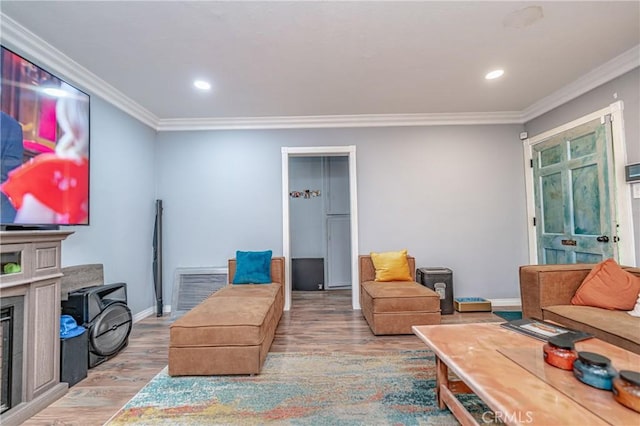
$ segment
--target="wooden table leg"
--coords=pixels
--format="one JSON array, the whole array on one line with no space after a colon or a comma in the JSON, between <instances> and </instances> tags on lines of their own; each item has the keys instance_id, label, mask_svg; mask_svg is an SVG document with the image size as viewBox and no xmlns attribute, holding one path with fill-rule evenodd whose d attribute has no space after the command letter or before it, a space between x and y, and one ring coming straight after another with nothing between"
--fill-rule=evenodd
<instances>
[{"instance_id":1,"label":"wooden table leg","mask_svg":"<svg viewBox=\"0 0 640 426\"><path fill-rule=\"evenodd\" d=\"M443 401L441 391L441 386L444 386L445 388L449 388L448 369L447 365L443 362L436 355L436 395L439 408L442 409L446 408L445 402Z\"/></svg>"},{"instance_id":2,"label":"wooden table leg","mask_svg":"<svg viewBox=\"0 0 640 426\"><path fill-rule=\"evenodd\" d=\"M473 393L464 382L457 380L449 381L448 366L436 356L436 392L437 402L440 409L448 408L459 422L464 426L474 425L478 426L478 424L472 416L456 397L454 393Z\"/></svg>"}]
</instances>

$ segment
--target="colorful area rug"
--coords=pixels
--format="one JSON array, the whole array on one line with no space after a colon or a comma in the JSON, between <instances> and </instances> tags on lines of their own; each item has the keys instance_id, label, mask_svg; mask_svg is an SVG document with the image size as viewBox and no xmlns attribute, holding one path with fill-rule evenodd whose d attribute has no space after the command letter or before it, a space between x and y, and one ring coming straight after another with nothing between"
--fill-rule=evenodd
<instances>
[{"instance_id":1,"label":"colorful area rug","mask_svg":"<svg viewBox=\"0 0 640 426\"><path fill-rule=\"evenodd\" d=\"M425 350L364 355L335 353L269 353L262 372L257 376L168 377L166 367L114 416L107 425L133 424L144 425L170 424L174 425L217 424L354 425L458 425L448 409L440 410L435 400L435 363L433 353ZM459 398L479 422L488 409L475 395L463 395Z\"/></svg>"}]
</instances>

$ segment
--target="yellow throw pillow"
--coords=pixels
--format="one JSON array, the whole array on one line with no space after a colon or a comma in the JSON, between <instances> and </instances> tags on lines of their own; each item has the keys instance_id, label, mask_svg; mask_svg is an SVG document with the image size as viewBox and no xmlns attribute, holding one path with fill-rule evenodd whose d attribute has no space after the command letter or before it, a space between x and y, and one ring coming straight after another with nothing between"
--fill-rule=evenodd
<instances>
[{"instance_id":1,"label":"yellow throw pillow","mask_svg":"<svg viewBox=\"0 0 640 426\"><path fill-rule=\"evenodd\" d=\"M383 282L394 281L412 281L412 278L407 258L407 250L379 253L371 252L370 254L375 270L375 281Z\"/></svg>"}]
</instances>

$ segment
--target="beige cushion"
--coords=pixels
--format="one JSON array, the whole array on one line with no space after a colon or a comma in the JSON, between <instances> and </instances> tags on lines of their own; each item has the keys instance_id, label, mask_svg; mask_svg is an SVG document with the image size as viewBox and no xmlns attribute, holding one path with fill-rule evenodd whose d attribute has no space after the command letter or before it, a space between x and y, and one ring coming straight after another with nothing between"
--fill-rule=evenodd
<instances>
[{"instance_id":1,"label":"beige cushion","mask_svg":"<svg viewBox=\"0 0 640 426\"><path fill-rule=\"evenodd\" d=\"M390 282L381 282L369 281L361 284L362 288L372 299L372 309L373 313L398 312L440 312L440 300L438 295L433 291L415 282L402 281Z\"/></svg>"},{"instance_id":2,"label":"beige cushion","mask_svg":"<svg viewBox=\"0 0 640 426\"><path fill-rule=\"evenodd\" d=\"M623 311L612 311L594 307L587 306L567 305L558 305L543 308L546 318L558 320L556 318L549 317L546 313L551 313L567 319L573 322L586 325L588 328L580 327L584 330L593 332L598 337L603 338L604 334L597 331L599 331L616 336L624 340L640 345L640 318L634 317L629 315Z\"/></svg>"},{"instance_id":3,"label":"beige cushion","mask_svg":"<svg viewBox=\"0 0 640 426\"><path fill-rule=\"evenodd\" d=\"M275 298L280 290L281 285L278 283L272 283L270 284L252 284L230 285L219 290L215 293L216 297L271 297Z\"/></svg>"},{"instance_id":4,"label":"beige cushion","mask_svg":"<svg viewBox=\"0 0 640 426\"><path fill-rule=\"evenodd\" d=\"M272 320L275 315L275 308L272 297L257 297L253 298L229 296L225 297L218 297L214 294L199 305L177 320L170 327L170 346L188 346L192 347L209 346L259 345L266 337L269 327L273 328Z\"/></svg>"}]
</instances>

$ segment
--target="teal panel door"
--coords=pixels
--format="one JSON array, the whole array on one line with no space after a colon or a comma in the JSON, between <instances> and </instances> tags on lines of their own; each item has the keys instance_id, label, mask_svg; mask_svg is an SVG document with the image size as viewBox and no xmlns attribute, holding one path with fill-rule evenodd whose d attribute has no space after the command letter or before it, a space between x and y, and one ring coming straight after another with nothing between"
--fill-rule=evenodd
<instances>
[{"instance_id":1,"label":"teal panel door","mask_svg":"<svg viewBox=\"0 0 640 426\"><path fill-rule=\"evenodd\" d=\"M608 160L610 143L610 124L608 117L603 124L599 118L561 133L533 146L533 165L538 255L538 263L545 264L596 263L606 258L613 257L617 239L615 232L610 173Z\"/></svg>"}]
</instances>

